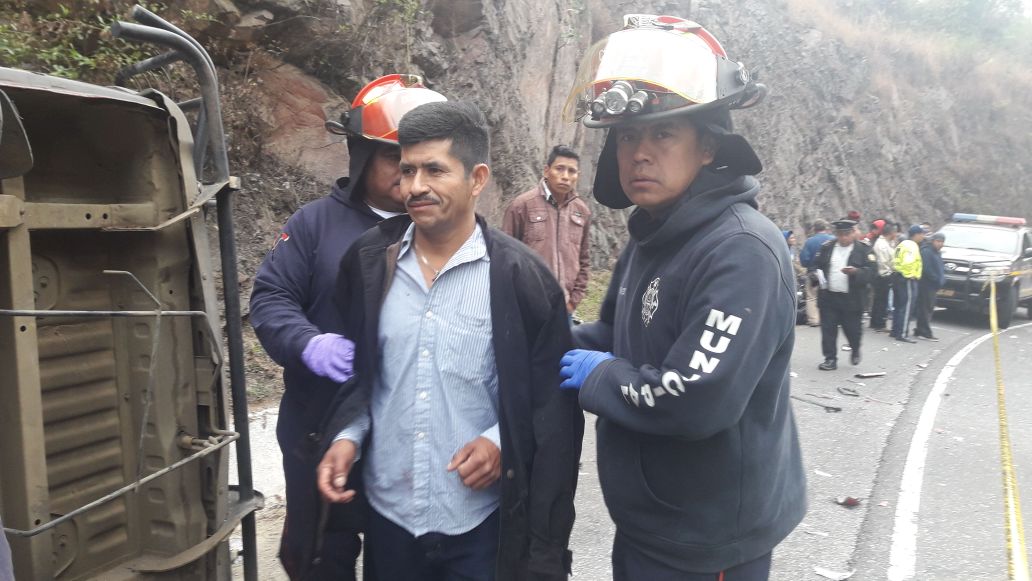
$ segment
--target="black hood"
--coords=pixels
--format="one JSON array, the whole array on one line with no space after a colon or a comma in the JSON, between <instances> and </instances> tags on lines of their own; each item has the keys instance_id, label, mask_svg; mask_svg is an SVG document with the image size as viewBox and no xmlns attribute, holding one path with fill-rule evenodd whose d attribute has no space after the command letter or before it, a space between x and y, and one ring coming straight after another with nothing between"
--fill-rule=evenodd
<instances>
[{"instance_id":1,"label":"black hood","mask_svg":"<svg viewBox=\"0 0 1032 581\"><path fill-rule=\"evenodd\" d=\"M729 111L724 108L693 115L694 123L710 132L718 141L718 148L713 162L706 167L712 173L727 176L732 179L739 176L757 175L762 171L762 163L746 139L742 136L733 132L733 126ZM598 161L593 189L593 193L598 202L610 208L621 209L629 207L633 204L623 191L619 178L619 170L617 160L617 146L613 132L609 129L604 146Z\"/></svg>"},{"instance_id":2,"label":"black hood","mask_svg":"<svg viewBox=\"0 0 1032 581\"><path fill-rule=\"evenodd\" d=\"M361 137L348 136L347 141L349 156L349 172L347 176L337 179L333 186L331 195L347 205L358 208L367 207L363 198L364 193L361 187L363 174L371 158L381 144Z\"/></svg>"},{"instance_id":3,"label":"black hood","mask_svg":"<svg viewBox=\"0 0 1032 581\"><path fill-rule=\"evenodd\" d=\"M647 250L659 250L677 241L691 236L693 232L710 223L733 204L744 203L757 208L756 198L759 191L759 182L751 176L730 176L704 169L689 187L686 193L668 211L662 218L655 219L643 209L637 207L628 220L628 231L641 248Z\"/></svg>"}]
</instances>

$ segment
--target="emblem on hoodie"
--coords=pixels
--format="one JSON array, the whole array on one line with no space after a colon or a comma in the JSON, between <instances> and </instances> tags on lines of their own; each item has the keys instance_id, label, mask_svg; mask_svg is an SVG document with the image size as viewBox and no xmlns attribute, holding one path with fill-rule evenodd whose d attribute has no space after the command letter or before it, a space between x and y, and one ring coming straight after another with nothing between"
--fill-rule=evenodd
<instances>
[{"instance_id":1,"label":"emblem on hoodie","mask_svg":"<svg viewBox=\"0 0 1032 581\"><path fill-rule=\"evenodd\" d=\"M658 289L660 281L659 276L651 281L642 298L642 318L643 324L647 327L650 323L659 306L659 296Z\"/></svg>"},{"instance_id":2,"label":"emblem on hoodie","mask_svg":"<svg viewBox=\"0 0 1032 581\"><path fill-rule=\"evenodd\" d=\"M283 231L276 239L271 250L275 250L278 245L282 242L286 242L290 239L290 235L287 232Z\"/></svg>"}]
</instances>

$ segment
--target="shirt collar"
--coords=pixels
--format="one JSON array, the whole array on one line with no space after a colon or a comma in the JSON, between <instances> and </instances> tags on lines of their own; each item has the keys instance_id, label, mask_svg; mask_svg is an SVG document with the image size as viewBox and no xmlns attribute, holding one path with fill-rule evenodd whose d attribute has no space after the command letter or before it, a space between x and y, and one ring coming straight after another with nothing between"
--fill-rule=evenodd
<instances>
[{"instance_id":1,"label":"shirt collar","mask_svg":"<svg viewBox=\"0 0 1032 581\"><path fill-rule=\"evenodd\" d=\"M459 264L481 260L490 262L482 229L478 221L470 236L449 260L447 264L442 268L442 273L448 269ZM410 223L400 242L399 259L405 255L414 245L414 231L415 223Z\"/></svg>"},{"instance_id":2,"label":"shirt collar","mask_svg":"<svg viewBox=\"0 0 1032 581\"><path fill-rule=\"evenodd\" d=\"M543 195L546 201L550 202L554 202L554 197L545 180L541 179L541 184Z\"/></svg>"}]
</instances>

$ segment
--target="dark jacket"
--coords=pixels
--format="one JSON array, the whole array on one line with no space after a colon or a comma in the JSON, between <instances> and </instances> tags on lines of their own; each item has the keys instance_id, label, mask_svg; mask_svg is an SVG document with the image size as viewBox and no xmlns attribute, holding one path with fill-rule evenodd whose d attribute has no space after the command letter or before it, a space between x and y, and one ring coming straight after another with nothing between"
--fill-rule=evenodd
<instances>
[{"instance_id":1,"label":"dark jacket","mask_svg":"<svg viewBox=\"0 0 1032 581\"><path fill-rule=\"evenodd\" d=\"M936 250L930 241L924 241L920 247L922 259L922 274L919 283L919 288L931 291L937 291L945 285L945 271L944 262L942 257L940 251Z\"/></svg>"},{"instance_id":2,"label":"dark jacket","mask_svg":"<svg viewBox=\"0 0 1032 581\"><path fill-rule=\"evenodd\" d=\"M724 178L704 171L664 221L653 221L639 208L628 220L631 239L618 261L598 322L574 328L577 346L612 352L617 358L599 364L580 389L581 407L598 415L597 430L599 478L618 535L646 555L677 570L702 573L719 571L755 559L771 551L801 520L806 510L805 477L789 396L789 366L794 340L796 287L789 252L779 229L756 210L757 183L752 177Z\"/></svg>"},{"instance_id":3,"label":"dark jacket","mask_svg":"<svg viewBox=\"0 0 1032 581\"><path fill-rule=\"evenodd\" d=\"M478 216L490 259L491 313L498 382L502 467L500 514L501 524L497 569L498 581L567 579L571 561L568 543L574 519L574 499L584 422L574 393L559 389L558 362L571 343L563 293L546 266L521 243L488 225ZM411 220L403 215L383 222L358 240L342 260L338 296L350 336L357 338L356 363L360 388L339 398L327 429L324 446L362 410L368 409L373 378L379 369L378 335L380 308L395 271L401 239Z\"/></svg>"},{"instance_id":4,"label":"dark jacket","mask_svg":"<svg viewBox=\"0 0 1032 581\"><path fill-rule=\"evenodd\" d=\"M871 247L861 242L854 242L849 256L847 260L847 266L857 267L857 271L849 275L849 288L848 295L849 303L853 310L862 311L864 306L866 290L877 275L877 264L876 257ZM833 249L838 243L835 238L824 243L820 248L813 262L814 267L823 271L826 279L830 276L830 262ZM818 294L818 306L822 307L830 291L826 289L821 289Z\"/></svg>"},{"instance_id":5,"label":"dark jacket","mask_svg":"<svg viewBox=\"0 0 1032 581\"><path fill-rule=\"evenodd\" d=\"M318 541L317 525L322 504L315 485L315 467L318 462L319 425L339 388L335 382L312 374L301 360L301 353L311 338L321 333L342 331L343 323L334 300L334 290L341 258L355 239L381 220L364 201L362 192L355 186L361 184L363 169L376 146L367 141L352 139L348 143L351 156L351 178L341 178L333 185L330 195L305 205L292 215L257 272L250 300L250 321L263 348L283 368L284 394L281 400L276 430L284 461L287 484L287 519L280 556L285 568L292 578L335 578L332 559L319 559L325 575L304 576L309 564L315 559L314 548ZM363 506L355 504L334 506L331 527L357 529L362 526Z\"/></svg>"}]
</instances>

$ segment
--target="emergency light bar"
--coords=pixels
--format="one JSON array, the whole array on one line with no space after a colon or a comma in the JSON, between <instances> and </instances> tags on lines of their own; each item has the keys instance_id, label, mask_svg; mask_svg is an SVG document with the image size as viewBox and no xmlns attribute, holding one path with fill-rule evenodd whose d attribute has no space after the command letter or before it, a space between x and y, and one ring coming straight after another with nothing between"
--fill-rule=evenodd
<instances>
[{"instance_id":1,"label":"emergency light bar","mask_svg":"<svg viewBox=\"0 0 1032 581\"><path fill-rule=\"evenodd\" d=\"M988 224L1008 225L1015 226L1024 226L1026 222L1025 218L987 215L979 215L963 213L955 213L953 216L953 222L970 222Z\"/></svg>"}]
</instances>

